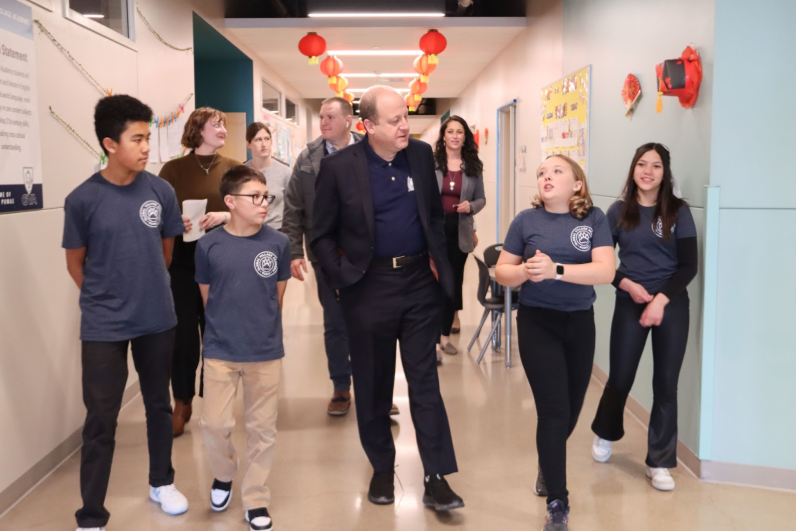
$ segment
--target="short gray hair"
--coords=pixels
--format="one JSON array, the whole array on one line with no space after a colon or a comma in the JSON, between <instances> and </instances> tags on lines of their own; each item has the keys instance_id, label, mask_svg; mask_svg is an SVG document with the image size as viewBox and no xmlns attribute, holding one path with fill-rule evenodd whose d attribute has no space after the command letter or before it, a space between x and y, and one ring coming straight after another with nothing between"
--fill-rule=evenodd
<instances>
[{"instance_id":1,"label":"short gray hair","mask_svg":"<svg viewBox=\"0 0 796 531\"><path fill-rule=\"evenodd\" d=\"M361 120L369 119L371 122L378 123L377 103L380 96L389 92L401 95L396 90L391 87L383 85L378 85L370 87L361 98L359 106L359 112Z\"/></svg>"}]
</instances>

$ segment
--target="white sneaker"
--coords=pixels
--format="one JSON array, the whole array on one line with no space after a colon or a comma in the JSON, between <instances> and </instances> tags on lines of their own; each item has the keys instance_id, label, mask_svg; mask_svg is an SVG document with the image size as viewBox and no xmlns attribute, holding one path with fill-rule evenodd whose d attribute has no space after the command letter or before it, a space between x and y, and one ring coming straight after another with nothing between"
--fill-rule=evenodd
<instances>
[{"instance_id":1,"label":"white sneaker","mask_svg":"<svg viewBox=\"0 0 796 531\"><path fill-rule=\"evenodd\" d=\"M271 518L267 508L259 508L257 509L247 510L245 514L245 519L250 525L250 531L273 531L273 527Z\"/></svg>"},{"instance_id":2,"label":"white sneaker","mask_svg":"<svg viewBox=\"0 0 796 531\"><path fill-rule=\"evenodd\" d=\"M608 461L612 454L612 442L601 438L599 436L595 436L592 447L592 456L595 461L602 463L604 463Z\"/></svg>"},{"instance_id":3,"label":"white sneaker","mask_svg":"<svg viewBox=\"0 0 796 531\"><path fill-rule=\"evenodd\" d=\"M211 488L210 497L212 510L218 512L226 510L231 502L232 490L232 482L222 482L216 479L215 478Z\"/></svg>"},{"instance_id":4,"label":"white sneaker","mask_svg":"<svg viewBox=\"0 0 796 531\"><path fill-rule=\"evenodd\" d=\"M174 484L168 485L156 488L150 486L150 499L155 502L160 504L163 511L171 515L178 515L184 513L188 510L188 500L183 494L178 491Z\"/></svg>"},{"instance_id":5,"label":"white sneaker","mask_svg":"<svg viewBox=\"0 0 796 531\"><path fill-rule=\"evenodd\" d=\"M675 483L668 469L666 468L653 468L646 466L646 475L652 480L652 486L658 490L665 491L672 491L675 487Z\"/></svg>"},{"instance_id":6,"label":"white sneaker","mask_svg":"<svg viewBox=\"0 0 796 531\"><path fill-rule=\"evenodd\" d=\"M76 531L105 531L105 527L100 527L86 528L80 527L76 529L78 530Z\"/></svg>"}]
</instances>

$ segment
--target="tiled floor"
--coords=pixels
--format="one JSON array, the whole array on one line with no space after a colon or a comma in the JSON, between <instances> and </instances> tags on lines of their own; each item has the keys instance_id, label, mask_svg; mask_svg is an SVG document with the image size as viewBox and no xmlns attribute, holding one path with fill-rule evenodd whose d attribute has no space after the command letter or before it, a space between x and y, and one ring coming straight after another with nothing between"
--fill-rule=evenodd
<instances>
[{"instance_id":1,"label":"tiled floor","mask_svg":"<svg viewBox=\"0 0 796 531\"><path fill-rule=\"evenodd\" d=\"M271 511L276 531L376 530L383 531L414 531L453 528L477 531L540 530L545 512L544 501L531 493L536 471L534 403L518 357L513 355L514 367L506 370L503 353L488 353L480 368L474 364L478 345L468 355L465 349L481 314L476 304L469 304L462 314L462 334L454 337L461 354L446 357L439 371L461 473L448 477L452 486L465 500L466 508L439 516L422 505L422 472L408 410L407 389L402 373L396 376L396 402L402 411L394 426L397 450L396 504L376 507L367 501L366 492L371 470L359 443L354 412L340 419L327 416L326 405L331 393L323 346L321 313L312 279L305 284L290 280L284 313L286 355L280 399L276 459L270 481L273 496ZM591 384L581 420L569 443L569 486L572 506L571 531L675 531L723 531L796 530L796 493L703 483L681 466L672 472L678 485L673 493L656 492L644 477L645 431L628 416L626 437L616 445L610 464L596 464L590 456L591 432L588 428L599 398L599 385ZM223 514L209 510L208 493L212 480L198 423L202 400L196 400L194 416L184 436L176 440L173 453L178 485L192 505L186 515L167 517L147 496L147 460L143 405L138 397L121 414L117 437L116 455L106 504L112 515L108 531L177 530L246 530L237 486L231 507ZM79 454L75 454L0 520L0 531L63 531L75 529L73 514L80 502L78 477ZM239 404L234 439L239 450L246 451ZM474 300L474 263L468 264L466 301Z\"/></svg>"}]
</instances>

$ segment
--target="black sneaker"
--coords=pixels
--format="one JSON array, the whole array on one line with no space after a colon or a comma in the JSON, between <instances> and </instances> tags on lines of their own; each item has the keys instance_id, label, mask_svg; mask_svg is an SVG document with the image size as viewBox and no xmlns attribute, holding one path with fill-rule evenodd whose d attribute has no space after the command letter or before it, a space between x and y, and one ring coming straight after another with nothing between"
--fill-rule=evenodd
<instances>
[{"instance_id":1,"label":"black sneaker","mask_svg":"<svg viewBox=\"0 0 796 531\"><path fill-rule=\"evenodd\" d=\"M246 511L246 520L250 525L250 531L269 531L273 528L271 518L266 507Z\"/></svg>"},{"instance_id":2,"label":"black sneaker","mask_svg":"<svg viewBox=\"0 0 796 531\"><path fill-rule=\"evenodd\" d=\"M370 483L368 495L368 500L373 503L379 505L386 505L394 503L394 472L391 470L387 472L374 473Z\"/></svg>"},{"instance_id":3,"label":"black sneaker","mask_svg":"<svg viewBox=\"0 0 796 531\"><path fill-rule=\"evenodd\" d=\"M427 506L432 507L437 511L448 511L459 508L464 507L464 503L461 497L454 493L444 478L438 474L426 476L424 480L425 488L423 499L423 503Z\"/></svg>"},{"instance_id":4,"label":"black sneaker","mask_svg":"<svg viewBox=\"0 0 796 531\"><path fill-rule=\"evenodd\" d=\"M547 505L547 512L546 521L542 531L568 531L568 522L569 508L565 506L561 500L555 500Z\"/></svg>"},{"instance_id":5,"label":"black sneaker","mask_svg":"<svg viewBox=\"0 0 796 531\"><path fill-rule=\"evenodd\" d=\"M232 490L232 482L222 482L216 479L214 479L211 489L210 496L212 510L218 512L223 511L228 508L231 500Z\"/></svg>"},{"instance_id":6,"label":"black sneaker","mask_svg":"<svg viewBox=\"0 0 796 531\"><path fill-rule=\"evenodd\" d=\"M538 469L538 474L534 488L534 492L537 496L544 497L548 496L546 485L541 468Z\"/></svg>"}]
</instances>

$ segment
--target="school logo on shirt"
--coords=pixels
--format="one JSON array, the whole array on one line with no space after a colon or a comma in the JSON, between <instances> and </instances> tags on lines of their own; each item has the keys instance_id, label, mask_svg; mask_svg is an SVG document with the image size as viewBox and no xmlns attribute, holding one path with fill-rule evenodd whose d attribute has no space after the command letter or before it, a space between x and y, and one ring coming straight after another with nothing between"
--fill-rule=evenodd
<instances>
[{"instance_id":1,"label":"school logo on shirt","mask_svg":"<svg viewBox=\"0 0 796 531\"><path fill-rule=\"evenodd\" d=\"M143 203L139 211L141 219L145 225L153 228L157 228L161 224L162 206L156 201L150 200Z\"/></svg>"},{"instance_id":2,"label":"school logo on shirt","mask_svg":"<svg viewBox=\"0 0 796 531\"><path fill-rule=\"evenodd\" d=\"M659 217L652 225L652 230L657 237L662 238L663 236L663 227L662 218ZM671 233L673 234L675 230L675 224L671 228Z\"/></svg>"},{"instance_id":3,"label":"school logo on shirt","mask_svg":"<svg viewBox=\"0 0 796 531\"><path fill-rule=\"evenodd\" d=\"M593 230L590 226L576 226L571 233L571 242L576 249L583 252L589 251L591 248L591 242Z\"/></svg>"},{"instance_id":4,"label":"school logo on shirt","mask_svg":"<svg viewBox=\"0 0 796 531\"><path fill-rule=\"evenodd\" d=\"M277 258L275 254L269 251L263 251L257 255L254 261L254 268L258 275L264 278L272 277L277 272L278 268Z\"/></svg>"}]
</instances>

